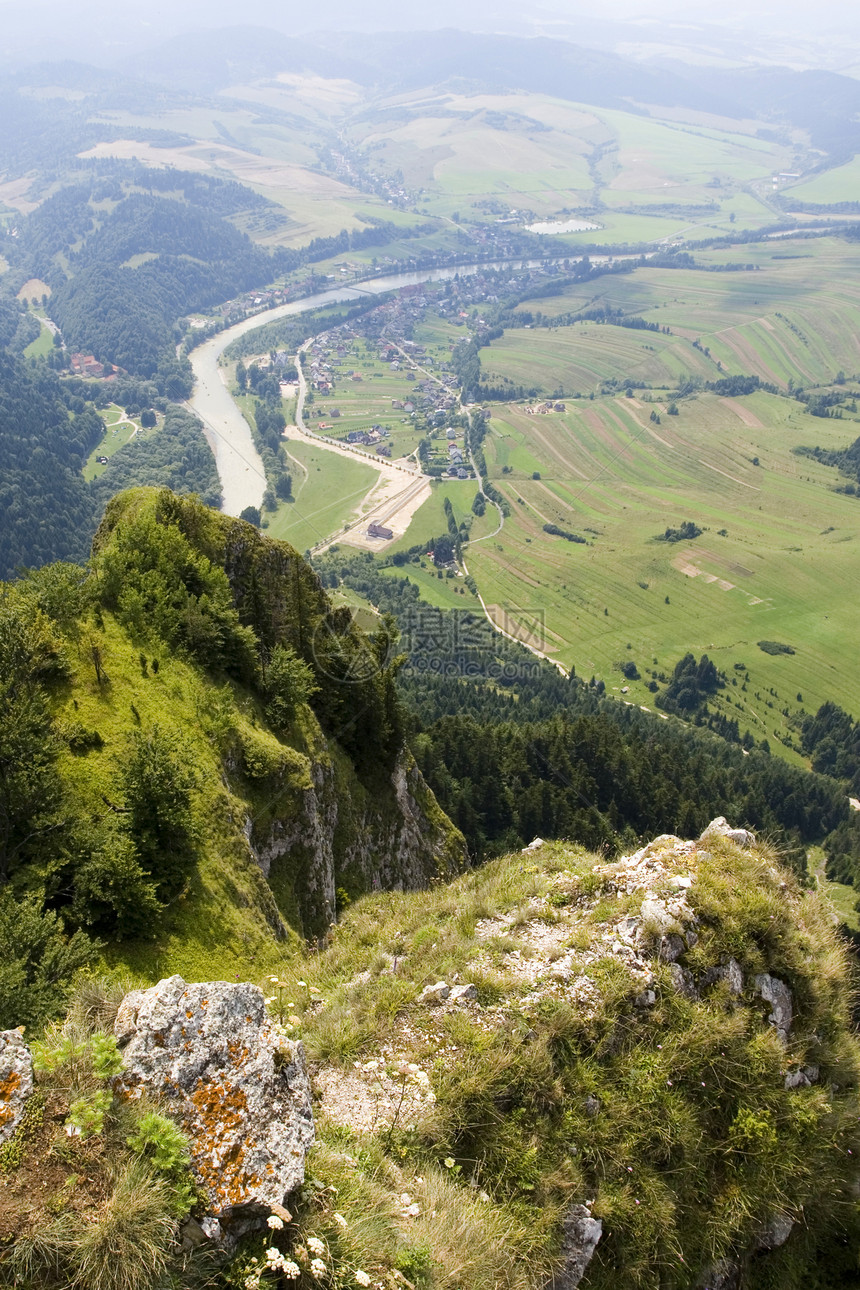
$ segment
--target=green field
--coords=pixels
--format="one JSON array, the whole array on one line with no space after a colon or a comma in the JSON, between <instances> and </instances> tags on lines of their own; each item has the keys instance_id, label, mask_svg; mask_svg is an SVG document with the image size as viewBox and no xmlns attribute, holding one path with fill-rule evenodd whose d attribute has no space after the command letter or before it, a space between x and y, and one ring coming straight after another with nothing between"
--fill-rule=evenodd
<instances>
[{"instance_id":1,"label":"green field","mask_svg":"<svg viewBox=\"0 0 860 1290\"><path fill-rule=\"evenodd\" d=\"M608 306L670 328L671 335L588 323L553 330L513 329L481 352L482 368L496 380L507 376L515 386L539 384L541 391L592 392L608 377L663 387L685 373L711 381L727 373L753 374L778 386L830 384L840 369L849 375L860 370L860 345L857 322L860 312L860 245L831 237L818 239L753 243L725 250L697 253L703 265L738 262L755 267L728 272L643 267L630 274L607 276L558 296L530 300L521 308L550 317L583 309Z\"/></svg>"},{"instance_id":2,"label":"green field","mask_svg":"<svg viewBox=\"0 0 860 1290\"><path fill-rule=\"evenodd\" d=\"M372 466L294 438L287 443L293 480L293 501L280 503L277 511L269 516L266 531L269 536L287 541L302 552L342 529L356 516L362 500L378 476Z\"/></svg>"},{"instance_id":3,"label":"green field","mask_svg":"<svg viewBox=\"0 0 860 1290\"><path fill-rule=\"evenodd\" d=\"M53 334L40 318L41 329L39 336L30 343L24 350L24 357L45 357L50 354L53 348Z\"/></svg>"},{"instance_id":4,"label":"green field","mask_svg":"<svg viewBox=\"0 0 860 1290\"><path fill-rule=\"evenodd\" d=\"M157 432L158 426L148 431L143 430L138 419L128 417L124 410L115 404L110 404L101 414L106 426L106 431L102 440L92 451L83 469L84 478L89 481L98 478L107 468L96 460L100 456L111 457L128 443L135 434L152 434Z\"/></svg>"},{"instance_id":5,"label":"green field","mask_svg":"<svg viewBox=\"0 0 860 1290\"><path fill-rule=\"evenodd\" d=\"M789 206L793 198L805 202L826 204L830 203L855 202L860 198L860 157L856 156L845 164L819 173L809 180L793 186L785 192Z\"/></svg>"},{"instance_id":6,"label":"green field","mask_svg":"<svg viewBox=\"0 0 860 1290\"><path fill-rule=\"evenodd\" d=\"M652 670L668 672L685 651L706 652L733 678L735 662L743 663L751 681L724 690L722 705L758 738L787 735L782 707L814 709L828 697L860 711L860 677L856 672L855 586L860 532L860 502L829 491L837 473L790 452L796 444L844 445L858 434L857 422L814 420L794 401L761 393L733 402L705 394L682 402L679 417L665 416L665 404L607 397L568 406L567 413L531 417L519 406L504 407L493 417L485 448L490 475L511 503L513 513L495 539L471 547L466 558L486 602L526 626L531 642L582 675L602 677L610 690L621 692L620 661L635 660L643 678L630 684L630 701L654 703L646 687ZM655 540L665 527L693 519L705 532L694 542L668 543ZM577 545L542 532L547 522L585 536L589 545ZM783 641L797 651L791 655L770 656L757 647L759 639ZM650 411L660 409L660 425L650 422Z\"/></svg>"}]
</instances>

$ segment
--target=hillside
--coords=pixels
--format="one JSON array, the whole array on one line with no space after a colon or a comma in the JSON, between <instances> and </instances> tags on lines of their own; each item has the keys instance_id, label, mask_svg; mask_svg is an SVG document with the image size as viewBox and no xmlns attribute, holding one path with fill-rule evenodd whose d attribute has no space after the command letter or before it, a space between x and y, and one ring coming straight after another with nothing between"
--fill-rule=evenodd
<instances>
[{"instance_id":1,"label":"hillside","mask_svg":"<svg viewBox=\"0 0 860 1290\"><path fill-rule=\"evenodd\" d=\"M84 981L66 1023L35 1046L36 1092L0 1104L23 1122L0 1153L0 1281L8 1285L152 1290L157 1285L395 1287L429 1290L602 1290L620 1285L665 1290L821 1290L856 1286L859 1045L850 1028L851 977L825 901L797 885L770 849L718 819L697 842L664 836L612 864L571 844L540 842L427 892L369 894L344 913L322 953L294 954L279 977L189 985L177 975L124 997L120 982ZM15 1033L2 1037L22 1078L29 1079L26 1049ZM64 1118L74 1131L52 1147L51 1136ZM250 1153L262 1151L270 1166L255 1174Z\"/></svg>"},{"instance_id":2,"label":"hillside","mask_svg":"<svg viewBox=\"0 0 860 1290\"><path fill-rule=\"evenodd\" d=\"M292 548L166 490L138 489L113 498L95 540L91 569L53 564L6 588L0 611L0 723L3 735L0 768L0 913L8 940L8 970L0 981L0 1024L39 1024L58 1007L73 967L97 957L157 977L163 964L197 978L277 963L297 938L323 934L340 906L371 889L420 886L457 870L463 855L463 840L439 809L403 745L402 720L393 685L398 662L386 626L367 638L353 626L349 613L333 609L315 575ZM49 939L58 919L77 936L75 954L63 968L33 948ZM24 901L32 925L16 930L12 910Z\"/></svg>"}]
</instances>

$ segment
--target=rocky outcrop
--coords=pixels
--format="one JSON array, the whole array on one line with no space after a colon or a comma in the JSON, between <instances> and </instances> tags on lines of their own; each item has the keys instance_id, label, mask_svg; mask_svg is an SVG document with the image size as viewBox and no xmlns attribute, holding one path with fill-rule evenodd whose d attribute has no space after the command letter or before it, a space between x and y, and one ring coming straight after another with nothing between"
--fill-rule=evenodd
<instances>
[{"instance_id":1,"label":"rocky outcrop","mask_svg":"<svg viewBox=\"0 0 860 1290\"><path fill-rule=\"evenodd\" d=\"M602 1236L603 1226L602 1221L593 1217L585 1205L575 1204L567 1212L562 1223L563 1230L561 1255L562 1262L551 1283L551 1290L577 1290Z\"/></svg>"},{"instance_id":2,"label":"rocky outcrop","mask_svg":"<svg viewBox=\"0 0 860 1290\"><path fill-rule=\"evenodd\" d=\"M33 1089L33 1065L31 1053L18 1030L0 1031L0 1144L8 1140L14 1133L23 1118L26 1103Z\"/></svg>"},{"instance_id":3,"label":"rocky outcrop","mask_svg":"<svg viewBox=\"0 0 860 1290\"><path fill-rule=\"evenodd\" d=\"M171 976L148 990L134 991L122 1001L114 1028L122 1053L124 1069L117 1081L117 1090L133 1097L146 1092L162 1100L190 1138L194 1177L209 1196L211 1217L227 1222L271 1212L303 1181L305 1156L314 1138L309 1084L301 1044L284 1037L266 1015L262 992L254 985L219 982L188 984L179 976Z\"/></svg>"},{"instance_id":4,"label":"rocky outcrop","mask_svg":"<svg viewBox=\"0 0 860 1290\"><path fill-rule=\"evenodd\" d=\"M347 767L323 750L310 766L310 783L302 789L290 789L265 822L249 825L246 835L254 859L276 890L288 874L305 918L306 931L324 931L335 918L337 886L345 886L355 891L421 889L435 878L453 876L463 864L465 841L439 808L408 751L401 754L382 793L370 795Z\"/></svg>"},{"instance_id":5,"label":"rocky outcrop","mask_svg":"<svg viewBox=\"0 0 860 1290\"><path fill-rule=\"evenodd\" d=\"M776 1030L778 1036L783 1045L787 1045L793 1016L793 1004L791 992L787 985L778 978L766 973L755 976L755 990L765 1002L771 1005L772 1010L769 1017L769 1022Z\"/></svg>"},{"instance_id":6,"label":"rocky outcrop","mask_svg":"<svg viewBox=\"0 0 860 1290\"><path fill-rule=\"evenodd\" d=\"M728 823L725 817L721 816L712 820L699 839L703 842L715 836L724 838L743 848L748 848L755 844L755 835L749 830L732 828Z\"/></svg>"}]
</instances>

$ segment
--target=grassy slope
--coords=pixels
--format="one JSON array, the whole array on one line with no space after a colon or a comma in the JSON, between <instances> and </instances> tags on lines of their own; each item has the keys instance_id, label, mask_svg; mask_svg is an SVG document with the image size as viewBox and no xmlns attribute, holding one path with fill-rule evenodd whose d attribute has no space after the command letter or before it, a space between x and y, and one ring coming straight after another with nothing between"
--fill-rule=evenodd
<instances>
[{"instance_id":1,"label":"grassy slope","mask_svg":"<svg viewBox=\"0 0 860 1290\"><path fill-rule=\"evenodd\" d=\"M543 1285L557 1245L558 1218L566 1205L587 1200L605 1233L582 1286L690 1287L714 1258L743 1249L772 1214L810 1206L785 1248L757 1264L757 1288L818 1286L811 1247L827 1222L852 1221L840 1179L847 1138L832 1152L836 1114L843 1134L852 1132L858 1052L848 1028L848 974L826 902L787 883L767 851L747 853L719 842L685 851L666 841L651 848L652 866L628 878L629 861L603 867L575 846L547 843L532 856L507 856L430 893L368 896L345 914L326 953L295 966L277 988L316 1063L318 1145L312 1158L314 1175L335 1187L349 1226L340 1232L325 1209L300 1216L300 1234L323 1229L335 1267L357 1239L363 1261L381 1273L391 1264L391 1223L397 1228L397 1194L405 1190L417 1204L417 1217L398 1220L407 1249L427 1248L424 1286L486 1290ZM614 948L621 919L639 918L644 896L672 891L672 874L689 872L694 880L686 899L698 915L699 944L680 961L697 976L732 953L741 965L747 983L738 1003L719 986L691 1002L672 991L667 966L653 960L657 1001L651 1012L631 1005L638 985ZM788 1051L782 1050L752 994L753 974L768 969L790 983L797 1009ZM838 1107L817 1087L786 1093L782 1072L809 1059L839 1071ZM415 1003L425 983L459 980L477 984L478 1003L432 1009ZM430 1106L397 1071L405 1061L428 1073L436 1099ZM383 1190L370 1208L378 1225L372 1240L367 1187L372 1179ZM573 953L570 972L554 976L551 964ZM740 1124L769 1143L739 1140ZM398 1113L399 1080L405 1080L406 1099ZM824 1117L810 1138L810 1117Z\"/></svg>"}]
</instances>

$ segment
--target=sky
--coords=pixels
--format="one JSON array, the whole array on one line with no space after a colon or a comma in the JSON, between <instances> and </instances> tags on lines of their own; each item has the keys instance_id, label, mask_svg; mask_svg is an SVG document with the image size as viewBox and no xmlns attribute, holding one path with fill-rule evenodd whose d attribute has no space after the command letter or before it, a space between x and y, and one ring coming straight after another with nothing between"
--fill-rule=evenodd
<instances>
[{"instance_id":1,"label":"sky","mask_svg":"<svg viewBox=\"0 0 860 1290\"><path fill-rule=\"evenodd\" d=\"M253 24L298 34L316 30L392 30L450 26L472 31L556 35L571 40L611 46L636 38L661 40L666 25L675 29L698 25L759 32L763 48L769 35L790 33L801 47L805 36L810 40L810 64L832 65L842 43L860 46L860 7L855 0L779 0L725 0L719 5L692 6L684 0L604 0L597 16L594 5L568 0L465 0L381 0L319 0L312 6L293 0L187 0L27 0L0 0L0 56L7 62L67 57L104 64L114 50L117 57L195 28Z\"/></svg>"}]
</instances>

